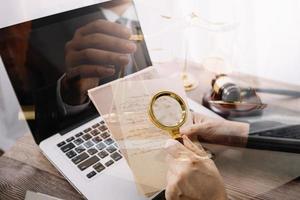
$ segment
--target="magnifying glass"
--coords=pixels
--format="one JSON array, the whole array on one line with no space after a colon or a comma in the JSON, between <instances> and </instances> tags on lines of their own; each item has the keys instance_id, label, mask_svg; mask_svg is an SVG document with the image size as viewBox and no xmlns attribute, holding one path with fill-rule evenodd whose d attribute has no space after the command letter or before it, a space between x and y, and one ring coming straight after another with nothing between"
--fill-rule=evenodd
<instances>
[{"instance_id":1,"label":"magnifying glass","mask_svg":"<svg viewBox=\"0 0 300 200\"><path fill-rule=\"evenodd\" d=\"M150 118L154 125L161 129L168 131L172 138L177 140L182 143L183 143L179 130L181 126L185 123L187 119L188 109L183 99L178 95L172 92L168 91L161 91L152 97L149 107L148 112Z\"/></svg>"}]
</instances>

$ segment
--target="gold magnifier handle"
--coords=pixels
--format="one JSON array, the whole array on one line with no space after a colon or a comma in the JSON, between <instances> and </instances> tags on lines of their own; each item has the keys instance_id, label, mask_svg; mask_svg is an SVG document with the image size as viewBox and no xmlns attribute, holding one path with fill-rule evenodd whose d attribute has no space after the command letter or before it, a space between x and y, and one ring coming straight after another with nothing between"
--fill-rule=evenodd
<instances>
[{"instance_id":1,"label":"gold magnifier handle","mask_svg":"<svg viewBox=\"0 0 300 200\"><path fill-rule=\"evenodd\" d=\"M183 139L180 134L179 129L175 129L175 130L170 131L170 133L172 136L172 138L176 140L182 144L183 144Z\"/></svg>"},{"instance_id":2,"label":"gold magnifier handle","mask_svg":"<svg viewBox=\"0 0 300 200\"><path fill-rule=\"evenodd\" d=\"M181 137L179 137L174 140L176 140L182 144L185 144L183 142L183 138Z\"/></svg>"}]
</instances>

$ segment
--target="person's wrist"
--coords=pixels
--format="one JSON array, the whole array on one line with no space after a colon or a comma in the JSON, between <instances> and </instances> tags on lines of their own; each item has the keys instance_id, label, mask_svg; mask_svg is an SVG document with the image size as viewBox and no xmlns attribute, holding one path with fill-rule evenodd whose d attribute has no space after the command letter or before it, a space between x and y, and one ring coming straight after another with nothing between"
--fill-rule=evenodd
<instances>
[{"instance_id":1,"label":"person's wrist","mask_svg":"<svg viewBox=\"0 0 300 200\"><path fill-rule=\"evenodd\" d=\"M73 87L72 88L68 82L65 77L64 77L61 82L61 95L62 99L66 104L74 106L83 104L87 102L88 101L88 97L87 93L85 94L81 94L83 93L79 92L77 88ZM76 84L75 82L74 84Z\"/></svg>"},{"instance_id":2,"label":"person's wrist","mask_svg":"<svg viewBox=\"0 0 300 200\"><path fill-rule=\"evenodd\" d=\"M244 147L247 145L249 130L250 127L248 123L239 122L231 121L225 121L226 125L225 126L228 131L228 135L231 139L231 145L233 146L237 146Z\"/></svg>"}]
</instances>

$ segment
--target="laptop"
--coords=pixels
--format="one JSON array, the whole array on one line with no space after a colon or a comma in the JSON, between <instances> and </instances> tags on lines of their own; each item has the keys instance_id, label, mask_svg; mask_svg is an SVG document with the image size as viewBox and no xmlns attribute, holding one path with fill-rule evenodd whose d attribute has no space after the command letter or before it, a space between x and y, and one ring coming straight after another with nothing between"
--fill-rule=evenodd
<instances>
[{"instance_id":1,"label":"laptop","mask_svg":"<svg viewBox=\"0 0 300 200\"><path fill-rule=\"evenodd\" d=\"M252 128L249 135L248 140L248 147L258 149L278 151L294 153L300 153L300 124L290 124L277 121L259 121L250 123Z\"/></svg>"},{"instance_id":2,"label":"laptop","mask_svg":"<svg viewBox=\"0 0 300 200\"><path fill-rule=\"evenodd\" d=\"M283 106L270 102L268 106L264 111L263 115L259 116L254 116L231 118L233 120L249 123L250 125L250 129L248 139L248 143L247 147L257 149L277 151L295 153L300 153L300 122L298 109L291 110L286 108ZM287 96L296 95L296 90L291 95L288 90L281 90L277 95L282 95ZM296 98L298 98L300 93L298 91ZM281 101L286 101L283 97Z\"/></svg>"},{"instance_id":3,"label":"laptop","mask_svg":"<svg viewBox=\"0 0 300 200\"><path fill-rule=\"evenodd\" d=\"M137 200L159 198L163 198L164 194L155 195L150 198L146 198L138 191L131 171L110 132L105 122L88 99L80 104L70 104L61 96L69 94L61 92L62 80L70 70L66 65L65 54L67 43L72 40L79 29L100 19L112 23L119 23L115 11L126 6L127 10L122 12L128 16L127 22L121 24L132 29L139 39L144 37L136 14L135 5L131 2L123 6L123 1L115 0L96 4L57 14L25 22L0 29L0 53L4 66L22 109L26 120L34 137L42 152L79 193L87 199L122 199ZM152 65L146 45L144 40L136 40L137 51L132 55L128 66L131 70L123 72L125 76L148 69ZM98 80L101 85L109 84L119 78L121 68L114 66L115 74ZM138 67L132 66L135 61ZM82 63L86 62L83 58Z\"/></svg>"}]
</instances>

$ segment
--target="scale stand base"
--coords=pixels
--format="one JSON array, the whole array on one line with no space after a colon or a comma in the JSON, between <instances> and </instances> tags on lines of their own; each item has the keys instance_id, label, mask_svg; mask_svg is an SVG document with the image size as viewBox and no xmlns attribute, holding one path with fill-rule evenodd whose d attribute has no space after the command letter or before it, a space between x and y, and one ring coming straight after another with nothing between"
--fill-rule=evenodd
<instances>
[{"instance_id":1,"label":"scale stand base","mask_svg":"<svg viewBox=\"0 0 300 200\"><path fill-rule=\"evenodd\" d=\"M182 79L185 90L186 91L190 91L198 87L199 82L194 78L192 74L184 72L182 72L181 75L181 79Z\"/></svg>"}]
</instances>

